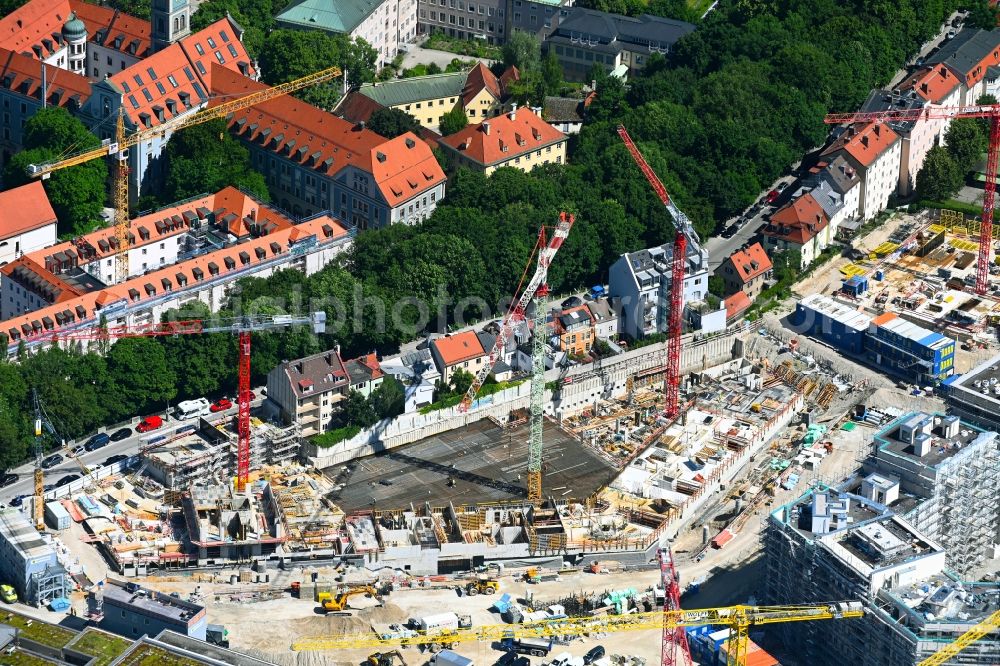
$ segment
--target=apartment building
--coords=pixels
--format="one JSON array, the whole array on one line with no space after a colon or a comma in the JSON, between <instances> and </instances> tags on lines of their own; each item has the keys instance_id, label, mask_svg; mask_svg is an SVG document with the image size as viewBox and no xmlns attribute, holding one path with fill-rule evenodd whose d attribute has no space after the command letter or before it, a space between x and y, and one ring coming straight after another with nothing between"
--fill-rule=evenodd
<instances>
[{"instance_id":1,"label":"apartment building","mask_svg":"<svg viewBox=\"0 0 1000 666\"><path fill-rule=\"evenodd\" d=\"M932 55L925 60L928 67L943 66L950 70L961 82L961 90L958 103L962 105L973 104L986 92L986 78L989 68L1000 65L1000 29L995 28L989 31L981 29L967 28L960 31L957 35L946 42Z\"/></svg>"},{"instance_id":2,"label":"apartment building","mask_svg":"<svg viewBox=\"0 0 1000 666\"><path fill-rule=\"evenodd\" d=\"M811 191L802 194L773 214L761 233L767 253L794 251L800 252L800 267L805 268L827 247L834 238L836 230L831 228L827 214Z\"/></svg>"},{"instance_id":3,"label":"apartment building","mask_svg":"<svg viewBox=\"0 0 1000 666\"><path fill-rule=\"evenodd\" d=\"M0 192L0 268L23 255L54 244L57 239L57 222L55 214L50 204L41 181L35 181L19 187Z\"/></svg>"},{"instance_id":4,"label":"apartment building","mask_svg":"<svg viewBox=\"0 0 1000 666\"><path fill-rule=\"evenodd\" d=\"M915 188L917 174L922 166L927 153L932 147L943 143L943 132L947 125L940 121L929 122L923 117L918 120L910 121L891 121L886 123L900 138L900 163L898 187L898 193L903 196L909 196ZM873 90L861 108L860 112L897 111L918 112L928 108L928 101L911 88L905 91Z\"/></svg>"},{"instance_id":5,"label":"apartment building","mask_svg":"<svg viewBox=\"0 0 1000 666\"><path fill-rule=\"evenodd\" d=\"M585 303L571 308L561 308L552 312L550 327L551 333L557 337L559 350L573 356L582 356L588 354L592 348L596 339L595 322L590 310Z\"/></svg>"},{"instance_id":6,"label":"apartment building","mask_svg":"<svg viewBox=\"0 0 1000 666\"><path fill-rule=\"evenodd\" d=\"M695 30L694 24L646 14L630 17L573 6L545 40L544 49L554 53L562 66L565 78L570 81L590 81L592 69L596 65L602 67L609 73L622 66L629 75L644 68L653 53L666 54L681 37Z\"/></svg>"},{"instance_id":7,"label":"apartment building","mask_svg":"<svg viewBox=\"0 0 1000 666\"><path fill-rule=\"evenodd\" d=\"M450 383L456 370L460 369L474 375L489 361L488 353L489 349L484 346L479 336L475 331L468 330L458 333L445 335L431 340L430 345L431 354L437 368L441 375L440 381L445 384Z\"/></svg>"},{"instance_id":8,"label":"apartment building","mask_svg":"<svg viewBox=\"0 0 1000 666\"><path fill-rule=\"evenodd\" d=\"M55 547L38 532L21 510L12 507L0 510L0 573L5 583L14 587L20 600L28 604L43 606L54 599L67 596L72 588L72 583L66 570L59 562Z\"/></svg>"},{"instance_id":9,"label":"apartment building","mask_svg":"<svg viewBox=\"0 0 1000 666\"><path fill-rule=\"evenodd\" d=\"M840 237L845 229L856 224L859 215L860 179L855 168L849 164L845 158L839 156L831 161L820 160L803 179L804 189L810 193L826 214L835 237Z\"/></svg>"},{"instance_id":10,"label":"apartment building","mask_svg":"<svg viewBox=\"0 0 1000 666\"><path fill-rule=\"evenodd\" d=\"M672 243L622 255L611 267L609 273L609 297L619 310L621 331L631 339L639 339L652 334L666 332L668 327L670 298ZM687 249L684 290L684 303L689 304L704 300L708 292L708 252L689 242Z\"/></svg>"},{"instance_id":11,"label":"apartment building","mask_svg":"<svg viewBox=\"0 0 1000 666\"><path fill-rule=\"evenodd\" d=\"M881 501L894 509L924 534L938 542L947 550L946 563L951 570L964 575L982 566L991 556L1000 526L1000 504L991 500L1000 481L1000 450L997 433L983 430L961 420L955 415L910 412L898 418L879 431L873 439L873 453L864 463L865 474L875 474L889 482L888 491L903 501L891 502L883 496ZM870 494L878 488L872 484L863 485L862 494Z\"/></svg>"},{"instance_id":12,"label":"apartment building","mask_svg":"<svg viewBox=\"0 0 1000 666\"><path fill-rule=\"evenodd\" d=\"M281 419L286 423L297 423L304 438L330 430L334 415L340 411L340 403L349 393L351 380L337 350L335 349L293 361L284 361L269 372L267 378L268 400L278 406Z\"/></svg>"},{"instance_id":13,"label":"apartment building","mask_svg":"<svg viewBox=\"0 0 1000 666\"><path fill-rule=\"evenodd\" d=\"M764 284L772 275L773 265L762 245L758 242L735 252L723 262L721 272L725 285L726 295L730 295L739 291L744 291L751 301L756 299L763 288Z\"/></svg>"},{"instance_id":14,"label":"apartment building","mask_svg":"<svg viewBox=\"0 0 1000 666\"><path fill-rule=\"evenodd\" d=\"M275 18L278 27L302 30L321 30L330 34L341 34L353 38L363 39L378 52L376 67L381 68L393 59L400 50L400 46L413 40L417 33L417 0L342 0L334 4L326 0L297 0L281 11Z\"/></svg>"},{"instance_id":15,"label":"apartment building","mask_svg":"<svg viewBox=\"0 0 1000 666\"><path fill-rule=\"evenodd\" d=\"M114 282L114 264L117 247L113 229L105 229L25 255L0 269L0 301L3 313L0 332L6 342L8 356L15 354L21 342L30 350L49 343L61 331L77 331L95 328L103 317L109 326L123 325L136 326L160 321L162 313L198 299L215 312L226 302L228 289L235 280L247 276L265 277L277 270L292 268L312 275L351 244L354 230L324 214L298 223L231 186L217 193L181 203L133 220L130 231L129 277L122 282Z\"/></svg>"},{"instance_id":16,"label":"apartment building","mask_svg":"<svg viewBox=\"0 0 1000 666\"><path fill-rule=\"evenodd\" d=\"M902 143L900 136L889 127L880 123L870 123L846 128L837 140L821 153L829 161L842 156L856 170L861 182L859 197L859 218L864 221L870 220L887 207L889 199L898 189L900 178Z\"/></svg>"},{"instance_id":17,"label":"apartment building","mask_svg":"<svg viewBox=\"0 0 1000 666\"><path fill-rule=\"evenodd\" d=\"M565 162L568 137L544 121L534 110L526 108L515 108L505 114L483 121L477 125L470 125L456 133L441 139L439 145L455 168L462 166L490 175L497 169L506 166L528 171L539 165Z\"/></svg>"},{"instance_id":18,"label":"apartment building","mask_svg":"<svg viewBox=\"0 0 1000 666\"><path fill-rule=\"evenodd\" d=\"M445 194L446 177L428 145L411 132L389 140L371 131L289 96L282 96L233 114L228 119L230 131L250 150L252 166L264 175L278 205L296 215L311 215L327 209L359 229L376 228L394 224L415 224L428 217ZM235 73L221 70L214 72L213 94L224 96L243 95L266 88L262 84Z\"/></svg>"},{"instance_id":19,"label":"apartment building","mask_svg":"<svg viewBox=\"0 0 1000 666\"><path fill-rule=\"evenodd\" d=\"M385 376L376 354L374 352L343 362L349 378L349 390L358 392L367 397L380 386Z\"/></svg>"}]
</instances>

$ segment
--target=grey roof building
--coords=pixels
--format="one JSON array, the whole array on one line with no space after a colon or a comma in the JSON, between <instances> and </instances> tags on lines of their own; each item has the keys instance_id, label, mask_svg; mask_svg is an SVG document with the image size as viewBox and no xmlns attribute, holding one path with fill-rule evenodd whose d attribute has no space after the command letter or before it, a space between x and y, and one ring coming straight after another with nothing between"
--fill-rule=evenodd
<instances>
[{"instance_id":1,"label":"grey roof building","mask_svg":"<svg viewBox=\"0 0 1000 666\"><path fill-rule=\"evenodd\" d=\"M207 623L206 609L202 606L165 594L144 588L134 583L126 583L108 579L98 594L102 597L103 617L100 623L101 628L133 639L146 635L155 635L164 630L171 630L204 641L206 637Z\"/></svg>"},{"instance_id":2,"label":"grey roof building","mask_svg":"<svg viewBox=\"0 0 1000 666\"><path fill-rule=\"evenodd\" d=\"M333 414L339 410L339 402L348 394L350 379L337 349L291 361L284 361L268 373L267 379L268 399L279 407L282 421L299 425L302 435L308 436L328 431Z\"/></svg>"},{"instance_id":3,"label":"grey roof building","mask_svg":"<svg viewBox=\"0 0 1000 666\"><path fill-rule=\"evenodd\" d=\"M66 571L58 561L56 551L50 543L43 538L20 510L11 508L0 511L0 574L4 581L15 588L21 600L29 604L44 605L54 599L68 595L70 587Z\"/></svg>"},{"instance_id":4,"label":"grey roof building","mask_svg":"<svg viewBox=\"0 0 1000 666\"><path fill-rule=\"evenodd\" d=\"M1000 64L1000 27L989 30L967 28L962 30L953 38L944 43L936 53L925 60L926 65L943 65L953 72L962 83L962 91L961 104L973 104L983 92L983 80L989 67Z\"/></svg>"},{"instance_id":5,"label":"grey roof building","mask_svg":"<svg viewBox=\"0 0 1000 666\"><path fill-rule=\"evenodd\" d=\"M577 81L586 80L594 64L603 65L609 72L623 64L631 72L642 69L652 53L666 54L681 37L695 30L694 24L645 14L634 18L595 10L574 7L546 40L546 48L554 52L562 65L567 79Z\"/></svg>"},{"instance_id":6,"label":"grey roof building","mask_svg":"<svg viewBox=\"0 0 1000 666\"><path fill-rule=\"evenodd\" d=\"M468 76L466 71L423 76L383 82L365 83L358 89L359 93L386 107L394 107L432 99L449 98L460 98Z\"/></svg>"}]
</instances>

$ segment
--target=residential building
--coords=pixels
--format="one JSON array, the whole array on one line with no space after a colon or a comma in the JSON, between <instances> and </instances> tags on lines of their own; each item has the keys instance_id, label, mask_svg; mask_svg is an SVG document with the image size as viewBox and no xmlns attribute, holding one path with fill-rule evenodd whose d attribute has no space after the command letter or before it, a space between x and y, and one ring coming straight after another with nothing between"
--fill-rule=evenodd
<instances>
[{"instance_id":1,"label":"residential building","mask_svg":"<svg viewBox=\"0 0 1000 666\"><path fill-rule=\"evenodd\" d=\"M900 137L900 162L898 192L901 196L909 196L915 188L916 177L930 148L943 142L943 133L947 125L939 120L930 121L923 116L919 120L891 121L884 123ZM901 91L873 90L859 111L867 113L872 112L894 111L917 112L921 110L929 111L927 99L912 89Z\"/></svg>"},{"instance_id":2,"label":"residential building","mask_svg":"<svg viewBox=\"0 0 1000 666\"><path fill-rule=\"evenodd\" d=\"M484 364L488 363L488 350L484 348L479 336L475 331L467 330L459 333L449 334L431 340L430 345L431 354L436 366L441 375L441 382L449 385L456 370L461 369L473 375L477 374Z\"/></svg>"},{"instance_id":3,"label":"residential building","mask_svg":"<svg viewBox=\"0 0 1000 666\"><path fill-rule=\"evenodd\" d=\"M553 310L550 325L551 332L558 338L558 348L571 356L582 356L588 354L593 346L596 336L593 318L587 305L585 304L570 308Z\"/></svg>"},{"instance_id":4,"label":"residential building","mask_svg":"<svg viewBox=\"0 0 1000 666\"><path fill-rule=\"evenodd\" d=\"M56 243L57 237L57 220L41 181L35 181L0 193L0 266L4 266L19 257Z\"/></svg>"},{"instance_id":5,"label":"residential building","mask_svg":"<svg viewBox=\"0 0 1000 666\"><path fill-rule=\"evenodd\" d=\"M505 111L506 103L510 96L510 85L520 79L520 74L516 67L510 66L498 78L483 62L478 62L468 73L465 84L462 90L462 106L469 120L474 123L482 119L494 117Z\"/></svg>"},{"instance_id":6,"label":"residential building","mask_svg":"<svg viewBox=\"0 0 1000 666\"><path fill-rule=\"evenodd\" d=\"M946 402L951 413L959 415L961 419L989 430L1000 431L1000 356L995 356L980 364L968 372L950 377L943 382Z\"/></svg>"},{"instance_id":7,"label":"residential building","mask_svg":"<svg viewBox=\"0 0 1000 666\"><path fill-rule=\"evenodd\" d=\"M806 192L773 214L761 233L767 252L773 256L774 252L798 251L800 255L800 267L805 268L827 247L834 238L835 230L830 230L829 219L826 213L811 192Z\"/></svg>"},{"instance_id":8,"label":"residential building","mask_svg":"<svg viewBox=\"0 0 1000 666\"><path fill-rule=\"evenodd\" d=\"M938 64L926 66L916 71L898 86L896 90L912 92L927 102L930 111L935 107L951 107L960 105L963 89L962 82L947 66ZM924 117L919 121L924 127L925 136L934 137L933 141L938 145L944 145L946 134L952 119L948 116L941 113L941 117ZM911 164L908 170L912 183L919 168L914 171L911 158ZM904 147L904 162L906 156ZM922 156L919 161L922 165Z\"/></svg>"},{"instance_id":9,"label":"residential building","mask_svg":"<svg viewBox=\"0 0 1000 666\"><path fill-rule=\"evenodd\" d=\"M104 317L109 325L141 325L160 320L163 313L194 300L202 301L214 312L223 306L231 283L244 276L266 277L277 270L293 268L312 275L351 244L354 230L324 214L296 224L280 212L231 187L216 193L163 209L131 221L128 278L117 283L114 273L116 246L113 229L104 229L28 254L1 268L0 293L0 333L6 340L8 354L14 354L21 341L30 349L51 343L49 338L55 331L91 329Z\"/></svg>"},{"instance_id":10,"label":"residential building","mask_svg":"<svg viewBox=\"0 0 1000 666\"><path fill-rule=\"evenodd\" d=\"M722 300L726 311L726 325L730 326L740 320L745 312L751 307L752 303L747 295L742 291L738 291Z\"/></svg>"},{"instance_id":11,"label":"residential building","mask_svg":"<svg viewBox=\"0 0 1000 666\"><path fill-rule=\"evenodd\" d=\"M168 594L145 588L131 582L123 582L108 578L103 583L103 617L100 622L100 628L134 639L143 636L156 635L163 631L168 630L203 641L206 637L207 625L207 615L205 607Z\"/></svg>"},{"instance_id":12,"label":"residential building","mask_svg":"<svg viewBox=\"0 0 1000 666\"><path fill-rule=\"evenodd\" d=\"M953 38L942 44L940 48L926 59L926 66L946 66L961 82L961 94L958 105L974 104L986 91L986 75L989 68L1000 65L1000 29L987 30L967 28L962 30Z\"/></svg>"},{"instance_id":13,"label":"residential building","mask_svg":"<svg viewBox=\"0 0 1000 666\"><path fill-rule=\"evenodd\" d=\"M770 279L773 271L773 266L771 261L761 244L757 242L735 252L723 262L721 273L725 284L726 295L730 295L738 291L745 292L751 301L755 300L763 288L765 282Z\"/></svg>"},{"instance_id":14,"label":"residential building","mask_svg":"<svg viewBox=\"0 0 1000 666\"><path fill-rule=\"evenodd\" d=\"M333 110L333 114L359 127L367 127L371 117L376 111L390 108L362 94L357 90L352 90L342 97ZM416 134L433 149L437 147L437 141L441 138L438 133L421 125Z\"/></svg>"},{"instance_id":15,"label":"residential building","mask_svg":"<svg viewBox=\"0 0 1000 666\"><path fill-rule=\"evenodd\" d=\"M705 334L722 331L727 327L727 313L724 301L710 293L705 300L686 304L684 310L685 322L690 330Z\"/></svg>"},{"instance_id":16,"label":"residential building","mask_svg":"<svg viewBox=\"0 0 1000 666\"><path fill-rule=\"evenodd\" d=\"M30 605L43 606L54 599L68 596L72 586L68 573L59 562L55 547L35 529L24 513L14 508L0 509L0 573L5 583L14 587L20 600Z\"/></svg>"},{"instance_id":17,"label":"residential building","mask_svg":"<svg viewBox=\"0 0 1000 666\"><path fill-rule=\"evenodd\" d=\"M147 130L196 112L206 107L214 93L213 74L227 69L241 77L256 77L256 71L241 41L243 30L229 17L219 20L200 31L182 38L102 82L93 85L89 108L83 111L91 117L90 127L101 139L113 139L115 129L113 119L123 105L127 133ZM165 175L163 151L173 131L168 130L161 135L154 136L129 150L130 196L134 201L140 194L148 192Z\"/></svg>"},{"instance_id":18,"label":"residential building","mask_svg":"<svg viewBox=\"0 0 1000 666\"><path fill-rule=\"evenodd\" d=\"M594 330L596 338L600 339L609 340L616 338L619 332L619 316L611 301L606 298L588 300L587 305L594 323Z\"/></svg>"},{"instance_id":19,"label":"residential building","mask_svg":"<svg viewBox=\"0 0 1000 666\"><path fill-rule=\"evenodd\" d=\"M672 243L622 255L611 267L609 273L609 297L619 309L622 333L634 340L653 334L667 332L670 306L670 295ZM708 293L708 252L688 242L684 289L684 304L703 301Z\"/></svg>"},{"instance_id":20,"label":"residential building","mask_svg":"<svg viewBox=\"0 0 1000 666\"><path fill-rule=\"evenodd\" d=\"M360 229L375 228L397 223L414 224L428 217L445 194L446 178L429 146L410 132L390 140L289 96L282 96L229 115L229 130L250 150L252 167L263 173L277 204L296 215L311 215L327 210ZM220 68L214 73L213 94L229 97L243 95L266 88L263 84Z\"/></svg>"},{"instance_id":21,"label":"residential building","mask_svg":"<svg viewBox=\"0 0 1000 666\"><path fill-rule=\"evenodd\" d=\"M462 39L481 39L490 44L497 45L504 44L513 30L509 25L512 15L512 6L515 1L525 2L531 0L478 0L474 2L466 0L418 0L418 30L420 34L428 34L438 32ZM529 2L533 5L542 3Z\"/></svg>"},{"instance_id":22,"label":"residential building","mask_svg":"<svg viewBox=\"0 0 1000 666\"><path fill-rule=\"evenodd\" d=\"M826 214L831 225L835 230L835 236L839 235L845 224L858 220L861 188L861 181L857 171L843 156L838 156L830 161L822 160L812 167L803 179L803 185L807 187Z\"/></svg>"},{"instance_id":23,"label":"residential building","mask_svg":"<svg viewBox=\"0 0 1000 666\"><path fill-rule=\"evenodd\" d=\"M863 485L862 494L871 493L871 498L890 506L924 534L933 539L947 549L946 562L950 570L965 575L979 568L991 557L1000 527L1000 505L993 500L1000 483L1000 438L996 432L983 430L960 420L958 416L911 412L896 419L875 435L872 454L864 463L865 473L878 475L890 482L889 490L899 496L901 490L910 497L895 503L883 494L881 501L876 494L880 489L874 484Z\"/></svg>"},{"instance_id":24,"label":"residential building","mask_svg":"<svg viewBox=\"0 0 1000 666\"><path fill-rule=\"evenodd\" d=\"M385 375L381 368L376 353L372 353L345 361L344 365L349 379L349 391L356 391L367 397L382 383Z\"/></svg>"},{"instance_id":25,"label":"residential building","mask_svg":"<svg viewBox=\"0 0 1000 666\"><path fill-rule=\"evenodd\" d=\"M454 167L463 166L489 175L499 168L507 166L527 171L539 165L553 163L565 163L567 136L542 120L531 108L516 109L476 125L470 125L456 133L441 139L439 145Z\"/></svg>"},{"instance_id":26,"label":"residential building","mask_svg":"<svg viewBox=\"0 0 1000 666\"><path fill-rule=\"evenodd\" d=\"M666 54L681 37L695 30L694 24L646 14L630 17L574 6L545 40L544 48L555 54L562 66L565 78L570 81L589 81L593 65L604 66L609 73L622 65L630 74L642 70L652 53Z\"/></svg>"},{"instance_id":27,"label":"residential building","mask_svg":"<svg viewBox=\"0 0 1000 666\"><path fill-rule=\"evenodd\" d=\"M889 127L879 123L872 122L864 125L847 127L838 139L822 152L822 156L830 160L842 155L857 172L862 183L859 197L859 217L865 221L870 220L887 207L889 199L898 189L902 149L902 143L898 134Z\"/></svg>"},{"instance_id":28,"label":"residential building","mask_svg":"<svg viewBox=\"0 0 1000 666\"><path fill-rule=\"evenodd\" d=\"M330 0L297 0L277 14L275 19L279 28L303 30L321 30L332 35L338 34L363 39L378 52L376 67L380 69L394 58L402 45L413 40L417 33L417 0L341 0L335 3Z\"/></svg>"},{"instance_id":29,"label":"residential building","mask_svg":"<svg viewBox=\"0 0 1000 666\"><path fill-rule=\"evenodd\" d=\"M886 312L871 320L865 342L865 352L870 363L886 372L902 376L921 386L935 386L954 373L954 363L955 341L939 333L931 331L904 319L892 312Z\"/></svg>"},{"instance_id":30,"label":"residential building","mask_svg":"<svg viewBox=\"0 0 1000 666\"><path fill-rule=\"evenodd\" d=\"M583 99L548 96L545 97L542 112L542 118L548 123L564 134L577 134L582 127L587 107L597 95L592 92Z\"/></svg>"},{"instance_id":31,"label":"residential building","mask_svg":"<svg viewBox=\"0 0 1000 666\"><path fill-rule=\"evenodd\" d=\"M380 366L383 372L394 377L403 385L406 398L404 412L410 412L433 403L437 380L441 379L441 374L436 365L429 346L382 360Z\"/></svg>"},{"instance_id":32,"label":"residential building","mask_svg":"<svg viewBox=\"0 0 1000 666\"><path fill-rule=\"evenodd\" d=\"M297 424L303 438L329 431L333 418L340 411L340 403L348 394L351 382L344 364L340 358L338 350L334 349L293 361L284 361L269 372L267 378L268 400L278 407L280 417L283 422Z\"/></svg>"}]
</instances>

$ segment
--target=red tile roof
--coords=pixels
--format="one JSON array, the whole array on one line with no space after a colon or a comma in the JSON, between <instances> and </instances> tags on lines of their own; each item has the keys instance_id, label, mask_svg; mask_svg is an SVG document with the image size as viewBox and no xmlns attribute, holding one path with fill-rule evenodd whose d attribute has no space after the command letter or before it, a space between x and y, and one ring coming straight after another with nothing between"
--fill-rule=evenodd
<instances>
[{"instance_id":1,"label":"red tile roof","mask_svg":"<svg viewBox=\"0 0 1000 666\"><path fill-rule=\"evenodd\" d=\"M495 100L502 101L507 95L507 88L511 82L519 80L520 74L516 67L512 66L508 67L499 78L493 74L491 70L480 61L469 72L461 94L464 106L466 106L484 89L488 90Z\"/></svg>"},{"instance_id":2,"label":"red tile roof","mask_svg":"<svg viewBox=\"0 0 1000 666\"><path fill-rule=\"evenodd\" d=\"M88 41L96 43L107 48L122 52L141 59L150 55L151 39L151 25L149 21L125 14L115 9L78 0L69 0L69 6L85 24L88 34Z\"/></svg>"},{"instance_id":3,"label":"red tile roof","mask_svg":"<svg viewBox=\"0 0 1000 666\"><path fill-rule=\"evenodd\" d=\"M923 68L915 72L900 84L898 88L903 91L912 89L923 98L931 103L940 104L962 83L946 66L936 65Z\"/></svg>"},{"instance_id":4,"label":"red tile roof","mask_svg":"<svg viewBox=\"0 0 1000 666\"><path fill-rule=\"evenodd\" d=\"M74 298L80 296L83 292L47 269L28 256L22 256L0 268L0 272L5 278L21 284L37 294L44 294L45 300L50 303L61 303Z\"/></svg>"},{"instance_id":5,"label":"red tile roof","mask_svg":"<svg viewBox=\"0 0 1000 666\"><path fill-rule=\"evenodd\" d=\"M0 48L0 86L14 91L23 96L40 99L41 77L41 68L37 60ZM44 65L46 71L48 99L50 105L76 109L84 104L91 94L91 83L84 77L52 65Z\"/></svg>"},{"instance_id":6,"label":"red tile roof","mask_svg":"<svg viewBox=\"0 0 1000 666\"><path fill-rule=\"evenodd\" d=\"M829 221L821 206L811 194L808 193L800 197L772 215L771 222L763 231L764 235L800 245L805 244L826 227Z\"/></svg>"},{"instance_id":7,"label":"red tile roof","mask_svg":"<svg viewBox=\"0 0 1000 666\"><path fill-rule=\"evenodd\" d=\"M773 269L772 263L764 249L759 242L751 245L744 250L737 251L731 255L730 259L740 279L745 283Z\"/></svg>"},{"instance_id":8,"label":"red tile roof","mask_svg":"<svg viewBox=\"0 0 1000 666\"><path fill-rule=\"evenodd\" d=\"M439 143L483 165L491 165L509 160L521 155L530 153L543 147L565 141L566 135L545 122L530 109L522 108L484 121L477 125L470 125L456 133L441 139Z\"/></svg>"},{"instance_id":9,"label":"red tile roof","mask_svg":"<svg viewBox=\"0 0 1000 666\"><path fill-rule=\"evenodd\" d=\"M747 310L751 305L751 301L744 291L738 291L723 300L726 310L727 323Z\"/></svg>"},{"instance_id":10,"label":"red tile roof","mask_svg":"<svg viewBox=\"0 0 1000 666\"><path fill-rule=\"evenodd\" d=\"M369 130L360 128L330 113L289 96L281 96L232 115L229 120L229 128L246 141L264 145L284 158L315 169L320 175L333 176L349 165L372 174L384 199L392 208L443 182L446 177L428 145L410 132L389 140ZM213 96L229 96L244 94L264 89L265 85L219 68L214 74Z\"/></svg>"},{"instance_id":11,"label":"red tile roof","mask_svg":"<svg viewBox=\"0 0 1000 666\"><path fill-rule=\"evenodd\" d=\"M200 31L175 43L113 76L108 80L123 91L125 112L136 127L146 128L156 126L208 101L212 85L213 67L218 66L220 71L230 70L238 74L254 75L250 57L238 38L235 25L227 18L223 18Z\"/></svg>"},{"instance_id":12,"label":"red tile roof","mask_svg":"<svg viewBox=\"0 0 1000 666\"><path fill-rule=\"evenodd\" d=\"M881 155L899 140L899 136L887 126L879 123L872 122L862 126L855 126L845 131L843 135L823 152L822 155L830 155L840 151L844 151L863 167L868 167Z\"/></svg>"},{"instance_id":13,"label":"red tile roof","mask_svg":"<svg viewBox=\"0 0 1000 666\"><path fill-rule=\"evenodd\" d=\"M334 114L352 123L367 123L375 111L388 108L371 98L357 91L352 91L343 97L333 111ZM421 125L416 133L424 141L429 145L432 150L436 147L440 138L439 134Z\"/></svg>"},{"instance_id":14,"label":"red tile roof","mask_svg":"<svg viewBox=\"0 0 1000 666\"><path fill-rule=\"evenodd\" d=\"M163 290L173 290L182 284L190 284L240 270L270 260L276 255L288 252L295 239L315 236L320 245L340 239L348 235L348 228L332 218L326 215L292 226L289 221L283 228L272 233L189 259L99 290L73 296L55 304L8 320L0 324L0 331L9 335L11 330L21 332L32 329L32 321L48 317L53 320L58 313L61 319L64 309L75 315L81 311L85 317L93 317L95 308L117 301L126 301L132 304L139 303L155 296ZM234 201L231 187L218 193L186 204L191 207L204 204L208 207L217 208L214 204L221 201ZM36 263L33 269L43 277L47 271Z\"/></svg>"},{"instance_id":15,"label":"red tile roof","mask_svg":"<svg viewBox=\"0 0 1000 666\"><path fill-rule=\"evenodd\" d=\"M56 217L48 199L41 181L37 180L21 186L0 193L0 239L5 239L29 231L40 228L56 221Z\"/></svg>"},{"instance_id":16,"label":"red tile roof","mask_svg":"<svg viewBox=\"0 0 1000 666\"><path fill-rule=\"evenodd\" d=\"M63 47L64 41L61 33L63 26L68 20L71 10L68 0L33 0L0 20L0 47L40 60L48 57Z\"/></svg>"},{"instance_id":17,"label":"red tile roof","mask_svg":"<svg viewBox=\"0 0 1000 666\"><path fill-rule=\"evenodd\" d=\"M469 330L458 333L448 335L434 339L430 342L437 350L443 363L447 367L472 359L480 357L486 354L475 331Z\"/></svg>"}]
</instances>

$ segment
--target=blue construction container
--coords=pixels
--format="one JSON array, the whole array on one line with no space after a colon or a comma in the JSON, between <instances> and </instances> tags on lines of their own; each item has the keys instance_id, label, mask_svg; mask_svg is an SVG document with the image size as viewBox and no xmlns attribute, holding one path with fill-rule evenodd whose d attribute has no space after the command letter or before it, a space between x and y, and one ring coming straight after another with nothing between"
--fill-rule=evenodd
<instances>
[{"instance_id":1,"label":"blue construction container","mask_svg":"<svg viewBox=\"0 0 1000 666\"><path fill-rule=\"evenodd\" d=\"M875 271L874 278L877 281L883 281L884 277L884 271L880 269Z\"/></svg>"},{"instance_id":2,"label":"blue construction container","mask_svg":"<svg viewBox=\"0 0 1000 666\"><path fill-rule=\"evenodd\" d=\"M868 281L866 277L855 276L843 281L842 286L842 291L854 297L858 297L868 291Z\"/></svg>"},{"instance_id":3,"label":"blue construction container","mask_svg":"<svg viewBox=\"0 0 1000 666\"><path fill-rule=\"evenodd\" d=\"M837 302L825 296L814 294L804 298L797 304L791 320L795 330L800 333L824 340L839 349L854 354L861 354L864 349L864 340L871 318L867 315L846 305Z\"/></svg>"},{"instance_id":4,"label":"blue construction container","mask_svg":"<svg viewBox=\"0 0 1000 666\"><path fill-rule=\"evenodd\" d=\"M921 386L935 386L954 373L955 340L939 333L931 331L904 319L893 313L885 313L873 319L868 332L865 345L866 355L871 363Z\"/></svg>"}]
</instances>

